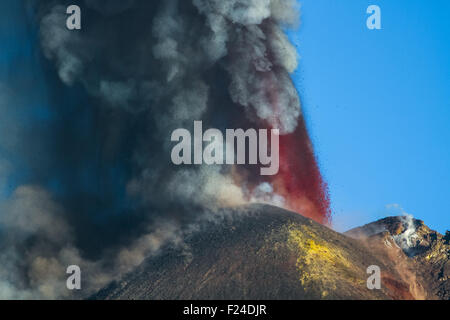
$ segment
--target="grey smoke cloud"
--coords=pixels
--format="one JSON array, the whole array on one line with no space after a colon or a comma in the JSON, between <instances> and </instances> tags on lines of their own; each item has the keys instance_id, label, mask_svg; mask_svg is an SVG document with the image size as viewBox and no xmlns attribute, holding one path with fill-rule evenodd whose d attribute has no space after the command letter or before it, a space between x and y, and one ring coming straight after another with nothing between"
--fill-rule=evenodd
<instances>
[{"instance_id":1,"label":"grey smoke cloud","mask_svg":"<svg viewBox=\"0 0 450 320\"><path fill-rule=\"evenodd\" d=\"M150 111L156 122L157 133L152 136L167 149L167 137L172 130L188 125L201 118L210 109L218 109L206 80L205 73L217 65L228 73L231 79L228 93L232 101L247 110L248 117L256 121L264 120L283 134L295 130L300 112L300 101L289 75L297 66L297 53L281 29L282 25L294 24L297 16L295 12L295 1L204 1L196 0L191 3L172 0L162 2L158 5L136 4L145 14L145 20L135 34L136 40L125 52L118 47L117 37L103 34L115 21L110 18L103 20L99 18L92 30L72 36L72 32L65 30L62 23L64 12L60 6L53 7L49 13L43 17L41 23L42 45L47 56L55 61L62 81L69 85L79 81L86 87L87 91L100 98L106 106L119 107L132 112ZM139 183L145 187L139 194L168 194L177 199L192 199L190 187L176 188L168 187L178 183L180 173L169 174L157 166L144 165L141 180L151 177L151 182L134 183L134 190ZM207 182L207 175L203 175L204 170L192 169L189 175L195 189ZM111 56L105 65L98 66L100 54L106 52ZM131 30L126 29L118 31L128 37ZM162 173L167 183L161 184L158 177ZM199 197L208 196L216 197L211 193L204 193ZM130 10L131 6L125 5L121 10ZM217 203L216 198L206 202ZM139 154L138 158L145 159L145 155Z\"/></svg>"},{"instance_id":2,"label":"grey smoke cloud","mask_svg":"<svg viewBox=\"0 0 450 320\"><path fill-rule=\"evenodd\" d=\"M81 298L91 294L140 264L146 258L157 253L167 242L177 247L183 247L183 235L176 222L168 220L161 220L152 224L145 232L134 240L131 245L118 248L113 254L94 261L83 258L76 245L74 232L68 224L64 210L52 197L50 193L41 187L33 186L21 186L14 193L12 197L0 204L0 229L2 233L0 248L0 299L32 299ZM66 290L66 268L73 264L81 266L83 278L83 292L79 293Z\"/></svg>"},{"instance_id":3,"label":"grey smoke cloud","mask_svg":"<svg viewBox=\"0 0 450 320\"><path fill-rule=\"evenodd\" d=\"M107 5L105 5L105 2L101 0L85 0L85 4L89 7L105 15L114 15L122 12L130 8L135 4L135 0L109 0Z\"/></svg>"},{"instance_id":4,"label":"grey smoke cloud","mask_svg":"<svg viewBox=\"0 0 450 320\"><path fill-rule=\"evenodd\" d=\"M0 247L0 262L2 266L0 273L0 297L7 299L51 298L57 296L64 296L64 264L69 261L80 261L77 251L72 245L72 240L70 228L61 215L62 208L58 207L52 200L50 195L44 190L39 187L23 186L17 189L11 198L1 203L0 208L0 230L2 230L2 239ZM33 240L31 245L27 244L31 240Z\"/></svg>"},{"instance_id":5,"label":"grey smoke cloud","mask_svg":"<svg viewBox=\"0 0 450 320\"><path fill-rule=\"evenodd\" d=\"M97 124L99 135L107 137L100 149L106 160L120 158L126 151L127 196L137 202L138 220L135 233L120 239L94 257L89 258L79 240L87 234L72 223L83 213L75 200L58 202L48 189L38 185L27 185L18 188L11 198L1 203L0 230L8 230L1 235L0 263L5 266L0 273L0 298L73 298L78 296L65 289L65 267L78 263L87 277L84 295L89 294L138 265L167 244L183 248L183 237L197 230L201 219L214 219L218 208L239 205L249 202L269 202L282 205L284 199L274 194L270 184L262 185L255 194L249 194L245 184L236 184L231 168L220 166L174 167L170 161L170 133L176 128L192 126L194 119L225 126L236 120L246 124L267 123L284 134L293 132L301 115L300 101L289 75L297 66L297 52L283 32L284 27L298 24L298 9L295 0L217 0L113 1L85 0L81 3L84 29L77 33L66 29L66 1L35 1L41 31L39 35L43 55L52 63L61 82L68 88L82 87L90 97L95 113L101 115ZM78 146L66 146L57 151L66 154ZM7 142L20 140L24 136L11 134ZM8 169L8 165L0 163L0 178ZM188 257L190 248L184 248Z\"/></svg>"}]
</instances>

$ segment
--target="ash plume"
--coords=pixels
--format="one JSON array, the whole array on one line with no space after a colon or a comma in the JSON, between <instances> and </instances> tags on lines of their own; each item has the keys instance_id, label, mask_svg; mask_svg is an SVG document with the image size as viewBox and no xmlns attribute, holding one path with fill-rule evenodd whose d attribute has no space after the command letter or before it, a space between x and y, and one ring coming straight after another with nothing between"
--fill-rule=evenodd
<instances>
[{"instance_id":1,"label":"ash plume","mask_svg":"<svg viewBox=\"0 0 450 320\"><path fill-rule=\"evenodd\" d=\"M329 201L302 115L300 100L289 74L297 68L297 53L282 29L297 26L299 14L295 0L175 0L155 1L134 0L121 1L85 0L78 3L82 10L82 30L70 31L66 27L68 1L27 1L28 23L39 27L37 51L42 55L38 63L45 76L41 80L48 85L49 96L45 98L53 117L45 123L33 126L33 134L22 132L18 135L22 140L38 140L38 154L45 154L38 164L30 165L32 157L25 151L18 154L31 169L29 175L3 203L0 236L6 244L0 259L6 266L5 275L15 275L0 286L0 297L71 297L62 283L65 265L80 263L90 275L89 286L83 294L90 293L141 263L144 258L156 253L167 244L183 247L183 236L194 231L200 220L213 218L217 209L255 202L270 203L293 210L325 224L330 222ZM280 174L266 179L256 174L254 166L175 166L170 161L171 132L178 128L191 128L196 120L202 120L205 127L226 128L260 128L280 130ZM46 280L38 272L44 269L54 270L60 276ZM9 167L0 163L0 176Z\"/></svg>"}]
</instances>

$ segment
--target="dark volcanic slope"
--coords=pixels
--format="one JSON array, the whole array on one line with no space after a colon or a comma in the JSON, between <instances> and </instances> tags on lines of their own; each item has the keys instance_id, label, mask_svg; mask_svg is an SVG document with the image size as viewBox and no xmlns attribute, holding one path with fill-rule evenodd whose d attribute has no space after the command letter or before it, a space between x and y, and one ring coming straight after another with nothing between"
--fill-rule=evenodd
<instances>
[{"instance_id":1,"label":"dark volcanic slope","mask_svg":"<svg viewBox=\"0 0 450 320\"><path fill-rule=\"evenodd\" d=\"M370 249L364 242L335 232L300 215L270 206L255 205L223 214L220 222L210 223L202 227L202 231L196 233L186 240L191 254L173 249L168 249L158 256L148 259L139 267L120 281L114 283L102 290L92 298L99 299L411 299L420 297L407 277L400 274L404 270L399 270L391 261L381 248ZM367 279L366 268L371 265L379 265L382 271L383 283L381 290L368 290L366 284Z\"/></svg>"}]
</instances>

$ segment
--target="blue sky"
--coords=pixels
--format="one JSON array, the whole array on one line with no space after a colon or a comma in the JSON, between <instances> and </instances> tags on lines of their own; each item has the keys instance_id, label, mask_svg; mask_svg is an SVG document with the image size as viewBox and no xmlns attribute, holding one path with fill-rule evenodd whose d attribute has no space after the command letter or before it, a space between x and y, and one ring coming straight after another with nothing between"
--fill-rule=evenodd
<instances>
[{"instance_id":1,"label":"blue sky","mask_svg":"<svg viewBox=\"0 0 450 320\"><path fill-rule=\"evenodd\" d=\"M301 26L299 31L288 33L297 47L301 58L299 68L293 77L302 98L304 108L323 173L329 184L336 230L344 230L389 215L402 214L402 209L388 209L385 205L396 204L405 211L426 222L429 226L442 232L450 228L450 143L450 18L450 1L445 0L347 1L325 0L302 0ZM380 6L382 15L382 30L368 30L366 26L366 8L372 4Z\"/></svg>"}]
</instances>

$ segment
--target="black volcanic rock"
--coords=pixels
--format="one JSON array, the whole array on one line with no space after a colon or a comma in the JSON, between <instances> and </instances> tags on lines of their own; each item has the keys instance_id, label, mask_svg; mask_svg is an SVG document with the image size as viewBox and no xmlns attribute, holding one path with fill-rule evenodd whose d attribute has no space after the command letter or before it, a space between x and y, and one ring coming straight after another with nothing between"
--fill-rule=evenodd
<instances>
[{"instance_id":1,"label":"black volcanic rock","mask_svg":"<svg viewBox=\"0 0 450 320\"><path fill-rule=\"evenodd\" d=\"M382 227L368 236L360 229L358 239L338 233L298 214L274 207L263 205L254 205L224 212L220 219L202 225L199 231L188 237L184 250L168 249L157 256L148 259L135 270L119 281L113 283L96 294L92 299L396 299L437 298L430 286L422 284L423 279L408 274L418 265L409 264L409 260L415 259L408 256L390 240L390 231L401 232L397 230L386 231ZM378 265L382 271L382 290L368 290L366 283L368 276L366 269L371 265ZM372 246L366 240L372 236ZM402 260L395 257L399 254L403 254ZM411 269L404 276L405 267ZM374 229L380 226L372 225ZM433 247L433 242L428 244Z\"/></svg>"},{"instance_id":2,"label":"black volcanic rock","mask_svg":"<svg viewBox=\"0 0 450 320\"><path fill-rule=\"evenodd\" d=\"M445 244L448 244L446 245L450 244L450 231L446 231L445 237L444 238Z\"/></svg>"}]
</instances>

